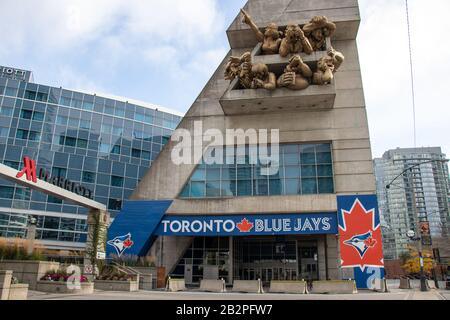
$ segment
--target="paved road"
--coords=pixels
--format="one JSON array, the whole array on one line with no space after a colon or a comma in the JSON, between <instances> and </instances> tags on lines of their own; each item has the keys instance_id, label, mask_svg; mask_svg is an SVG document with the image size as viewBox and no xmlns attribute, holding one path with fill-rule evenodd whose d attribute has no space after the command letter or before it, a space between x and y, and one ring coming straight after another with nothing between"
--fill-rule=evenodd
<instances>
[{"instance_id":1,"label":"paved road","mask_svg":"<svg viewBox=\"0 0 450 320\"><path fill-rule=\"evenodd\" d=\"M100 291L96 290L93 295L64 295L48 294L32 291L30 291L28 299L31 300L260 300L355 300L446 300L450 299L450 291L440 291L434 290L424 293L413 290L393 290L389 293L362 292L352 295L316 295L312 294L306 295L276 294L248 294L228 293L222 294L198 292L181 292L175 293L160 291L142 291L129 293Z\"/></svg>"}]
</instances>

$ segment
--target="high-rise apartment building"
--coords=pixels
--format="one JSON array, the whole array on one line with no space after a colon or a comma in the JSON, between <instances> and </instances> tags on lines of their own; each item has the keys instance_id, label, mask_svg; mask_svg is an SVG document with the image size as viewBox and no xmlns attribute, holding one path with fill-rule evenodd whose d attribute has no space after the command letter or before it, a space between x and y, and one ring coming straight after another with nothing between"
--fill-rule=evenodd
<instances>
[{"instance_id":1,"label":"high-rise apartment building","mask_svg":"<svg viewBox=\"0 0 450 320\"><path fill-rule=\"evenodd\" d=\"M439 147L431 148L413 148L389 150L380 158L374 160L378 199L383 224L384 250L386 259L398 259L403 252L407 251L407 247L410 242L406 234L408 230L416 230L417 223L421 221L429 222L432 239L449 238L449 174L445 155ZM387 184L391 186L386 188Z\"/></svg>"}]
</instances>

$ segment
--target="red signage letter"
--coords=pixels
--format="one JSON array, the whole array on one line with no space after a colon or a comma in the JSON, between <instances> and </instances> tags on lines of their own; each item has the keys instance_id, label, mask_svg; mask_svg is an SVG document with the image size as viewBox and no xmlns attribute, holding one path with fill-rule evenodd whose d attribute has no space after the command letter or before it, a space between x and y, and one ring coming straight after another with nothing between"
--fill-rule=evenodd
<instances>
[{"instance_id":1,"label":"red signage letter","mask_svg":"<svg viewBox=\"0 0 450 320\"><path fill-rule=\"evenodd\" d=\"M37 183L36 166L36 162L27 157L23 157L24 163L24 167L22 171L18 172L16 176L17 178L21 178L25 173L26 175L26 179L35 183Z\"/></svg>"}]
</instances>

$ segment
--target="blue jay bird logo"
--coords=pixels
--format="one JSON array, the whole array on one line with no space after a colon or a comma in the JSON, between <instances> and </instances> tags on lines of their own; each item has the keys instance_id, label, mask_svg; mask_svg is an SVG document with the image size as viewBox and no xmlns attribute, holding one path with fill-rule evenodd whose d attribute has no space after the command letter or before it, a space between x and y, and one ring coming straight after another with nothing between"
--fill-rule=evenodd
<instances>
[{"instance_id":1,"label":"blue jay bird logo","mask_svg":"<svg viewBox=\"0 0 450 320\"><path fill-rule=\"evenodd\" d=\"M131 239L131 233L127 233L129 234L122 236L118 236L111 240L107 242L107 244L113 246L115 249L119 257L123 254L124 251L132 247L134 243Z\"/></svg>"},{"instance_id":2,"label":"blue jay bird logo","mask_svg":"<svg viewBox=\"0 0 450 320\"><path fill-rule=\"evenodd\" d=\"M359 254L361 258L363 258L369 248L373 248L376 244L377 243L375 239L373 239L371 230L365 234L359 235L357 235L348 240L344 241L344 245L345 244L354 248Z\"/></svg>"}]
</instances>

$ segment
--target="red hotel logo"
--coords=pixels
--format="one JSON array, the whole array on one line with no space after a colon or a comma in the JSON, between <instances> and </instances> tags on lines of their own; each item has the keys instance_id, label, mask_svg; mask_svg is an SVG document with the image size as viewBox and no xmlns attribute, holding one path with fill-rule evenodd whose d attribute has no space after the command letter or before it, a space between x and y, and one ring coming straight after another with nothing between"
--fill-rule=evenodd
<instances>
[{"instance_id":1,"label":"red hotel logo","mask_svg":"<svg viewBox=\"0 0 450 320\"><path fill-rule=\"evenodd\" d=\"M47 182L56 186L85 197L91 199L93 198L93 192L77 183L75 183L63 177L56 176L52 177L45 169L41 168L39 172L39 179L43 181ZM37 176L36 161L31 159L28 157L24 157L24 167L21 171L17 173L16 178L22 178L25 174L27 180L37 184Z\"/></svg>"},{"instance_id":2,"label":"red hotel logo","mask_svg":"<svg viewBox=\"0 0 450 320\"><path fill-rule=\"evenodd\" d=\"M17 173L16 178L21 178L25 173L27 181L33 181L31 182L37 183L36 163L35 160L31 160L28 156L23 158L24 162L24 167L21 171Z\"/></svg>"}]
</instances>

